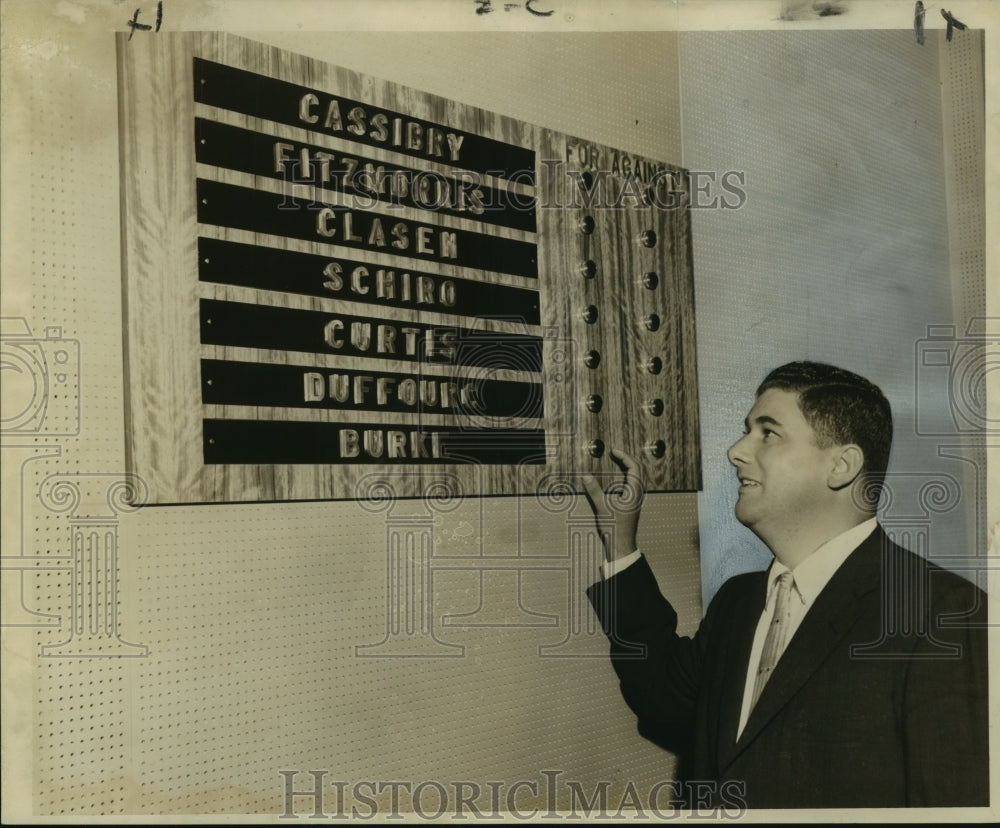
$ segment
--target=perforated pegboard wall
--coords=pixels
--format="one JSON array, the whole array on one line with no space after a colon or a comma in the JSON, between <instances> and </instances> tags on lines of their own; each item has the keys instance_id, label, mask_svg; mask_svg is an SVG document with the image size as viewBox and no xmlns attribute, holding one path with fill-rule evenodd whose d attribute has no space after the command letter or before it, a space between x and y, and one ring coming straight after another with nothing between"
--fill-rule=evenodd
<instances>
[{"instance_id":1,"label":"perforated pegboard wall","mask_svg":"<svg viewBox=\"0 0 1000 828\"><path fill-rule=\"evenodd\" d=\"M945 159L945 183L948 208L949 257L956 342L964 343L964 348L949 347L958 362L974 348L978 356L952 383L953 394L957 390L964 400L962 425L967 427L960 446L944 448L946 455L964 457L962 484L966 490L975 491L975 509L967 509L967 536L976 539L976 552L985 555L989 544L987 524L987 486L978 484L988 463L987 450L982 444L982 426L988 427L986 404L986 378L990 372L982 369L998 337L997 322L987 316L985 231L986 167L983 59L984 55L984 31L973 30L951 40L938 36Z\"/></svg>"},{"instance_id":2,"label":"perforated pegboard wall","mask_svg":"<svg viewBox=\"0 0 1000 828\"><path fill-rule=\"evenodd\" d=\"M118 146L113 130L116 110L113 54L70 46L74 21L57 14L46 36L13 39L13 60L4 60L4 121L16 121L16 152L5 152L3 336L5 349L27 343L42 359L34 376L46 399L36 418L3 429L4 556L20 556L20 562L4 558L4 623L7 634L20 637L33 657L31 741L21 760L32 770L33 785L26 787L37 813L64 813L75 808L114 814L122 810L131 760L131 675L126 660L76 657L78 646L61 646L74 637L79 645L95 620L72 595L95 581L93 573L73 569L74 545L100 544L108 563L116 550L105 544L115 528L114 510L106 500L123 478L120 281L119 274L117 182ZM15 191L24 194L16 209L8 209L10 157L16 157ZM5 12L4 27L25 33ZM116 598L105 593L101 600L110 611ZM124 560L120 572L127 577L129 563ZM4 394L12 388L5 371Z\"/></svg>"},{"instance_id":3,"label":"perforated pegboard wall","mask_svg":"<svg viewBox=\"0 0 1000 828\"><path fill-rule=\"evenodd\" d=\"M937 38L941 65L941 94L943 118L943 135L946 162L945 171L946 190L949 202L949 236L956 323L963 332L971 319L982 316L986 306L984 245L985 237L985 130L983 61L984 37L982 30L972 30L962 37L953 39Z\"/></svg>"},{"instance_id":4,"label":"perforated pegboard wall","mask_svg":"<svg viewBox=\"0 0 1000 828\"><path fill-rule=\"evenodd\" d=\"M301 771L294 788L308 787L310 769L352 784L366 780L471 781L487 790L488 779L542 785L541 769L560 771L561 804L570 780L587 796L605 779L613 803L628 779L644 792L673 773L672 758L638 736L606 656L607 644L582 593L597 574L592 519L580 498L501 498L431 505L409 500L386 512L349 502L132 509L143 482L127 478L124 470L118 191L117 99L110 24L93 31L92 10L65 3L53 17L4 19L24 34L17 77L4 77L5 114L16 106L21 138L33 150L17 177L31 195L23 214L4 220L4 267L23 251L30 297L5 295L4 313L22 316L35 332L53 325L80 345L80 420L73 435L27 441L37 455L12 481L22 496L23 549L37 571L18 576L26 613L21 619L31 661L30 800L36 815L283 813L283 769ZM341 33L261 37L257 39L482 107L667 159L680 154L674 35L551 36L545 38ZM690 633L701 615L695 496L652 496L644 512L641 537ZM611 82L602 66L627 50L644 66ZM529 787L517 800L528 811L534 798ZM407 561L426 563L415 581Z\"/></svg>"}]
</instances>

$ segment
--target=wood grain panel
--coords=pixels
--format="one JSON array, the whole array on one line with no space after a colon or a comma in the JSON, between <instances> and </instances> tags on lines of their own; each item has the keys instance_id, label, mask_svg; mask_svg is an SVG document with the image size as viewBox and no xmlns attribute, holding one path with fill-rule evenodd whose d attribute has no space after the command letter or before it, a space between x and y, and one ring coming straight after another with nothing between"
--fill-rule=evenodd
<instances>
[{"instance_id":1,"label":"wood grain panel","mask_svg":"<svg viewBox=\"0 0 1000 828\"><path fill-rule=\"evenodd\" d=\"M123 270L126 321L127 441L131 470L146 479L152 503L343 499L371 500L388 490L401 497L526 494L582 471L608 470L610 461L591 452L594 441L628 450L641 460L650 491L699 489L700 465L689 213L650 206L619 193L641 194L651 175L668 165L535 126L227 34L163 32L158 38L118 39L122 161ZM338 243L339 237L295 238L222 224L198 224L196 181L200 178L269 193L286 192L276 178L195 161L195 117L363 158L416 171L455 173L453 160L353 141L349 133L293 121L286 108L267 117L195 101L195 57L314 90L318 96L355 100L370 114L382 111L463 134L472 147L477 136L534 152L534 165L509 186L502 177L482 178L483 184L537 197L535 232L455 214L376 204L373 214L443 230L460 230L537 246L537 279L507 273L501 260L471 268L457 259L409 259L389 244L362 249ZM526 380L543 384L543 417L429 410L426 414L345 408L202 403L201 359L296 366L304 371L397 372L401 375ZM261 286L199 281L198 236L323 257L297 261L363 261L368 269L423 270L439 281L453 279L536 289L541 320L457 315L434 301L395 306L280 289L280 273ZM337 429L392 424L430 430L458 425L545 431L545 447L526 460L483 463L378 462L206 463L205 420L274 423L245 433L313 435L308 439L337 441ZM202 345L201 301L213 299L295 310L288 319L360 316L400 330L410 324L455 331L460 349L468 329L499 337L478 368L414 362L398 354L346 356L318 335L305 350L289 351L245 343ZM513 363L510 334L542 338L541 371ZM589 207L583 203L577 183L585 172L606 188ZM476 431L475 450L488 451L492 433ZM325 189L322 201L338 204L343 194ZM587 367L588 352L600 353L599 367ZM588 398L597 395L603 403L598 411L588 409ZM661 321L654 331L643 323L651 313ZM649 413L650 400L662 400L662 413ZM645 246L639 236L655 232L656 244ZM645 273L656 273L655 288L642 283ZM655 357L663 367L654 375L646 367ZM595 272L590 279L580 268L589 260ZM280 457L281 443L262 447ZM586 216L592 221L592 233L580 229ZM588 306L596 308L596 320L584 318ZM662 457L649 449L662 440ZM333 450L315 443L317 455ZM308 198L309 187L293 190Z\"/></svg>"}]
</instances>

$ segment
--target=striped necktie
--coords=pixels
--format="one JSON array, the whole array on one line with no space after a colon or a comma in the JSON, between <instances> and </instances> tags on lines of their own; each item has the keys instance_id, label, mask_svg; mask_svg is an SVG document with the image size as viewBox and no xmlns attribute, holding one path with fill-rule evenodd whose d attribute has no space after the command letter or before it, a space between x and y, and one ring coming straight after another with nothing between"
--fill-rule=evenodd
<instances>
[{"instance_id":1,"label":"striped necktie","mask_svg":"<svg viewBox=\"0 0 1000 828\"><path fill-rule=\"evenodd\" d=\"M756 678L752 703L750 709L752 711L758 700L785 647L790 616L792 589L794 581L791 571L785 571L777 579L777 590L774 613L765 640Z\"/></svg>"}]
</instances>

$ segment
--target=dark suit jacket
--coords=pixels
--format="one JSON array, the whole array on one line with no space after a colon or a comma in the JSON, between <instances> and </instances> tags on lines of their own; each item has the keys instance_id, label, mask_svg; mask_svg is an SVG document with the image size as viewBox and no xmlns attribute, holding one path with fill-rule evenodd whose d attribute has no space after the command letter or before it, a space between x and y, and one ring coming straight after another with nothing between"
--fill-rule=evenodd
<instances>
[{"instance_id":1,"label":"dark suit jacket","mask_svg":"<svg viewBox=\"0 0 1000 828\"><path fill-rule=\"evenodd\" d=\"M752 639L765 600L766 572L738 575L721 586L693 639L676 635L677 614L661 594L645 558L587 591L611 643L611 656L625 700L638 717L640 733L678 754L685 779L745 784L744 799L749 807L971 806L988 804L988 752L986 602L984 593L962 578L933 565L890 542L879 528L846 560L809 609L777 665L738 742L736 736Z\"/></svg>"}]
</instances>

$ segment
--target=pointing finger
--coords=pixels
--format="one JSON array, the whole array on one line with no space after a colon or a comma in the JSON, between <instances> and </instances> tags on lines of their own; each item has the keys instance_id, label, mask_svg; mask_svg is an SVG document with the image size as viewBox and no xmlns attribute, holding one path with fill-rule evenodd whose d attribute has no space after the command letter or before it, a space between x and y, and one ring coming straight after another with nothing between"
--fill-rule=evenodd
<instances>
[{"instance_id":1,"label":"pointing finger","mask_svg":"<svg viewBox=\"0 0 1000 828\"><path fill-rule=\"evenodd\" d=\"M629 454L617 448L611 448L610 453L612 457L625 472L627 476L633 475L638 477L640 468L639 463Z\"/></svg>"},{"instance_id":2,"label":"pointing finger","mask_svg":"<svg viewBox=\"0 0 1000 828\"><path fill-rule=\"evenodd\" d=\"M599 514L605 511L604 492L597 480L593 475L587 474L582 477L584 489L593 510L595 514Z\"/></svg>"},{"instance_id":3,"label":"pointing finger","mask_svg":"<svg viewBox=\"0 0 1000 828\"><path fill-rule=\"evenodd\" d=\"M631 455L619 449L612 448L610 452L611 456L625 472L625 479L618 498L618 506L625 510L639 509L644 498L644 485L639 464Z\"/></svg>"}]
</instances>

